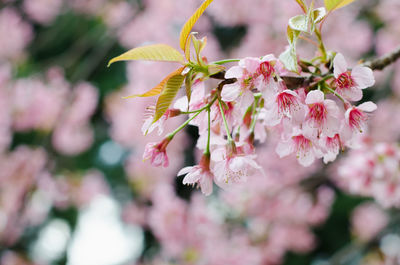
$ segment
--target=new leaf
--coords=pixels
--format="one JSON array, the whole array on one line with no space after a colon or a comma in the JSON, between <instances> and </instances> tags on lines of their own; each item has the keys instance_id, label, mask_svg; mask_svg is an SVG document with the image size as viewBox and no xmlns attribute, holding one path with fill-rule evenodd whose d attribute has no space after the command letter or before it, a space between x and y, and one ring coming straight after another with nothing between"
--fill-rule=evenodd
<instances>
[{"instance_id":1,"label":"new leaf","mask_svg":"<svg viewBox=\"0 0 400 265\"><path fill-rule=\"evenodd\" d=\"M332 11L338 9L347 5L355 1L356 0L324 0L325 5L327 10L330 11Z\"/></svg>"},{"instance_id":2,"label":"new leaf","mask_svg":"<svg viewBox=\"0 0 400 265\"><path fill-rule=\"evenodd\" d=\"M177 70L175 74L170 77L166 83L164 88L161 94L157 100L153 123L160 119L168 109L174 99L176 95L183 83L185 76L181 75L182 71L183 71L184 67L182 67Z\"/></svg>"},{"instance_id":3,"label":"new leaf","mask_svg":"<svg viewBox=\"0 0 400 265\"><path fill-rule=\"evenodd\" d=\"M182 63L184 62L184 58L182 54L171 46L163 44L156 44L140 47L135 48L126 52L121 55L110 60L108 66L115 62L120 61L134 60L157 61L162 61L177 62Z\"/></svg>"},{"instance_id":4,"label":"new leaf","mask_svg":"<svg viewBox=\"0 0 400 265\"><path fill-rule=\"evenodd\" d=\"M194 25L200 17L204 12L209 5L210 5L213 0L207 0L203 2L203 3L196 11L188 20L183 27L180 34L180 45L181 49L185 51L186 45L187 40L188 42L188 37Z\"/></svg>"},{"instance_id":5,"label":"new leaf","mask_svg":"<svg viewBox=\"0 0 400 265\"><path fill-rule=\"evenodd\" d=\"M163 79L159 84L150 90L142 94L137 94L129 96L124 97L124 99L130 98L141 97L149 97L159 95L163 90L166 86L167 82L174 76L182 73L182 68L180 68L176 70Z\"/></svg>"}]
</instances>

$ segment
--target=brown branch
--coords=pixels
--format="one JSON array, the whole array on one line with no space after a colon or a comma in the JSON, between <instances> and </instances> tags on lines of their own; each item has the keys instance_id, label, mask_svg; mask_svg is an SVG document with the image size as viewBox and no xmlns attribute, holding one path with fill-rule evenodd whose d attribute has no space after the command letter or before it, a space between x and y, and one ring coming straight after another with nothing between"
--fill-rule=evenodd
<instances>
[{"instance_id":1,"label":"brown branch","mask_svg":"<svg viewBox=\"0 0 400 265\"><path fill-rule=\"evenodd\" d=\"M378 58L366 62L362 65L370 68L375 71L382 70L386 67L393 63L400 58L400 45L395 50ZM281 76L285 83L288 89L295 89L301 87L306 87L310 85L315 78L312 76L305 77L299 76ZM221 80L225 80L225 70L218 73L210 76L210 78Z\"/></svg>"},{"instance_id":2,"label":"brown branch","mask_svg":"<svg viewBox=\"0 0 400 265\"><path fill-rule=\"evenodd\" d=\"M400 46L399 46L391 52L373 60L365 62L364 65L372 69L373 70L382 70L386 67L393 63L400 58Z\"/></svg>"}]
</instances>

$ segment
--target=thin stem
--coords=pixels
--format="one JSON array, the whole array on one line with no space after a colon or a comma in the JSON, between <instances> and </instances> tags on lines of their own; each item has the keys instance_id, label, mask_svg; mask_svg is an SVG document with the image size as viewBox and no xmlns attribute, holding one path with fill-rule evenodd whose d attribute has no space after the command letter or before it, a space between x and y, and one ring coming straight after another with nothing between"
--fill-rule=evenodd
<instances>
[{"instance_id":1,"label":"thin stem","mask_svg":"<svg viewBox=\"0 0 400 265\"><path fill-rule=\"evenodd\" d=\"M335 76L333 74L329 74L325 76L321 79L309 87L309 90L314 90L312 89L316 87L320 84L333 77Z\"/></svg>"},{"instance_id":2,"label":"thin stem","mask_svg":"<svg viewBox=\"0 0 400 265\"><path fill-rule=\"evenodd\" d=\"M220 109L221 115L222 116L225 127L226 132L227 134L228 142L233 142L232 137L231 137L229 128L225 115L222 105L220 98L219 101L218 99Z\"/></svg>"},{"instance_id":3,"label":"thin stem","mask_svg":"<svg viewBox=\"0 0 400 265\"><path fill-rule=\"evenodd\" d=\"M223 60L211 62L211 64L215 64L220 65L233 62L237 62L241 60L239 59L227 59Z\"/></svg>"},{"instance_id":4,"label":"thin stem","mask_svg":"<svg viewBox=\"0 0 400 265\"><path fill-rule=\"evenodd\" d=\"M334 90L328 86L326 86L327 89L336 96L344 103L347 103L347 100L345 99Z\"/></svg>"},{"instance_id":5,"label":"thin stem","mask_svg":"<svg viewBox=\"0 0 400 265\"><path fill-rule=\"evenodd\" d=\"M317 47L319 47L319 44L316 42L307 37L301 36L300 34L299 38L308 42Z\"/></svg>"},{"instance_id":6,"label":"thin stem","mask_svg":"<svg viewBox=\"0 0 400 265\"><path fill-rule=\"evenodd\" d=\"M179 113L184 114L191 114L203 111L211 107L211 106L215 101L217 98L217 96L215 96L210 103L209 103L203 107L199 109L191 111L187 111L187 112L182 111Z\"/></svg>"},{"instance_id":7,"label":"thin stem","mask_svg":"<svg viewBox=\"0 0 400 265\"><path fill-rule=\"evenodd\" d=\"M322 40L322 37L320 32L317 27L316 29L315 27L315 33L319 43L319 48L322 53L323 57L323 61L326 61L327 57L327 54L326 49Z\"/></svg>"},{"instance_id":8,"label":"thin stem","mask_svg":"<svg viewBox=\"0 0 400 265\"><path fill-rule=\"evenodd\" d=\"M210 107L207 108L208 118L208 135L206 148L204 152L204 155L208 155L209 157L210 153L210 147L211 131L211 126Z\"/></svg>"},{"instance_id":9,"label":"thin stem","mask_svg":"<svg viewBox=\"0 0 400 265\"><path fill-rule=\"evenodd\" d=\"M201 112L199 112L197 113L187 120L181 125L176 129L174 131L167 135L167 138L172 139L175 135L189 124L192 120L198 116Z\"/></svg>"},{"instance_id":10,"label":"thin stem","mask_svg":"<svg viewBox=\"0 0 400 265\"><path fill-rule=\"evenodd\" d=\"M250 132L254 132L255 127L257 120L259 112L256 113L258 106L261 95L257 96L255 96L254 107L253 106L252 118L252 122L250 128Z\"/></svg>"}]
</instances>

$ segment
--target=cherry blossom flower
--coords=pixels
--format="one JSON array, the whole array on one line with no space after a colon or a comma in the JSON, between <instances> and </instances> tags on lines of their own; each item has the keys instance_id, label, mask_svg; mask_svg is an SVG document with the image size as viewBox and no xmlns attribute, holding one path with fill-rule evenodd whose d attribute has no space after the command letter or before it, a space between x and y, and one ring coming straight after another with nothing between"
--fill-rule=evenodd
<instances>
[{"instance_id":1,"label":"cherry blossom flower","mask_svg":"<svg viewBox=\"0 0 400 265\"><path fill-rule=\"evenodd\" d=\"M338 107L334 101L328 99L324 99L324 93L318 90L315 90L308 93L305 102L309 107L305 122L303 125L304 133L309 137L315 137L320 135L321 133L327 136L332 137L339 131L340 125L339 116L340 112Z\"/></svg>"},{"instance_id":2,"label":"cherry blossom flower","mask_svg":"<svg viewBox=\"0 0 400 265\"><path fill-rule=\"evenodd\" d=\"M186 167L182 169L178 172L178 176L187 174L183 180L183 184L188 185L193 185L198 184L201 189L202 193L207 196L211 194L213 189L213 181L214 177L210 170L210 157L204 154L199 164L200 165Z\"/></svg>"},{"instance_id":3,"label":"cherry blossom flower","mask_svg":"<svg viewBox=\"0 0 400 265\"><path fill-rule=\"evenodd\" d=\"M316 158L322 157L321 151L315 142L305 136L301 130L295 129L292 135L289 139L283 140L279 142L276 148L277 153L281 158L287 156L292 153L296 153L296 156L300 164L306 167L312 164Z\"/></svg>"},{"instance_id":4,"label":"cherry blossom flower","mask_svg":"<svg viewBox=\"0 0 400 265\"><path fill-rule=\"evenodd\" d=\"M346 62L342 54L338 53L335 57L333 62L334 66L334 73L336 85L336 92L341 95L346 99L352 101L359 101L362 97L362 89L370 87L374 85L375 81L372 70L370 68L361 66L355 66L352 70L348 70Z\"/></svg>"},{"instance_id":5,"label":"cherry blossom flower","mask_svg":"<svg viewBox=\"0 0 400 265\"><path fill-rule=\"evenodd\" d=\"M260 171L260 167L255 161L256 155L243 154L239 154L236 149L235 143L229 143L224 147L218 148L211 153L211 158L214 163L212 170L214 174L215 178L217 184L223 187L226 187L233 183L238 183L247 181L247 177L253 175L256 171Z\"/></svg>"},{"instance_id":6,"label":"cherry blossom flower","mask_svg":"<svg viewBox=\"0 0 400 265\"><path fill-rule=\"evenodd\" d=\"M168 157L166 152L166 148L171 140L172 139L166 138L164 140L159 143L153 142L148 143L145 147L145 150L143 156L143 160L147 160L149 159L151 160L151 164L156 167L162 166L164 167L168 167L169 163Z\"/></svg>"},{"instance_id":7,"label":"cherry blossom flower","mask_svg":"<svg viewBox=\"0 0 400 265\"><path fill-rule=\"evenodd\" d=\"M345 115L346 124L353 130L361 132L365 130L366 126L366 121L368 120L368 116L366 112L371 112L376 111L377 107L375 103L368 101L370 102L365 102L356 107L354 106L346 110Z\"/></svg>"},{"instance_id":8,"label":"cherry blossom flower","mask_svg":"<svg viewBox=\"0 0 400 265\"><path fill-rule=\"evenodd\" d=\"M344 148L344 144L341 139L339 134L335 134L332 138L327 136L321 138L320 141L320 146L324 148L323 149L324 153L323 158L324 163L326 163L334 161L342 148Z\"/></svg>"},{"instance_id":9,"label":"cherry blossom flower","mask_svg":"<svg viewBox=\"0 0 400 265\"><path fill-rule=\"evenodd\" d=\"M306 111L306 105L302 104L299 97L297 93L291 90L286 89L277 93L271 98L267 98L266 101L265 124L268 126L275 126L281 122L282 118L286 118L298 123L298 124L304 120Z\"/></svg>"}]
</instances>

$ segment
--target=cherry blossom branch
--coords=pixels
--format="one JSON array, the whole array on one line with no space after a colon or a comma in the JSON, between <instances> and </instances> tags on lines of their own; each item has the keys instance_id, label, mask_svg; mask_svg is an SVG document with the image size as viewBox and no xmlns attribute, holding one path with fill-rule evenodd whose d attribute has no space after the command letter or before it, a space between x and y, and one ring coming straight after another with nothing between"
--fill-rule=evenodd
<instances>
[{"instance_id":1,"label":"cherry blossom branch","mask_svg":"<svg viewBox=\"0 0 400 265\"><path fill-rule=\"evenodd\" d=\"M373 70L382 70L386 67L393 63L400 58L400 46L399 46L391 52L384 55L380 57L370 61L365 62L364 65L372 69Z\"/></svg>"}]
</instances>

